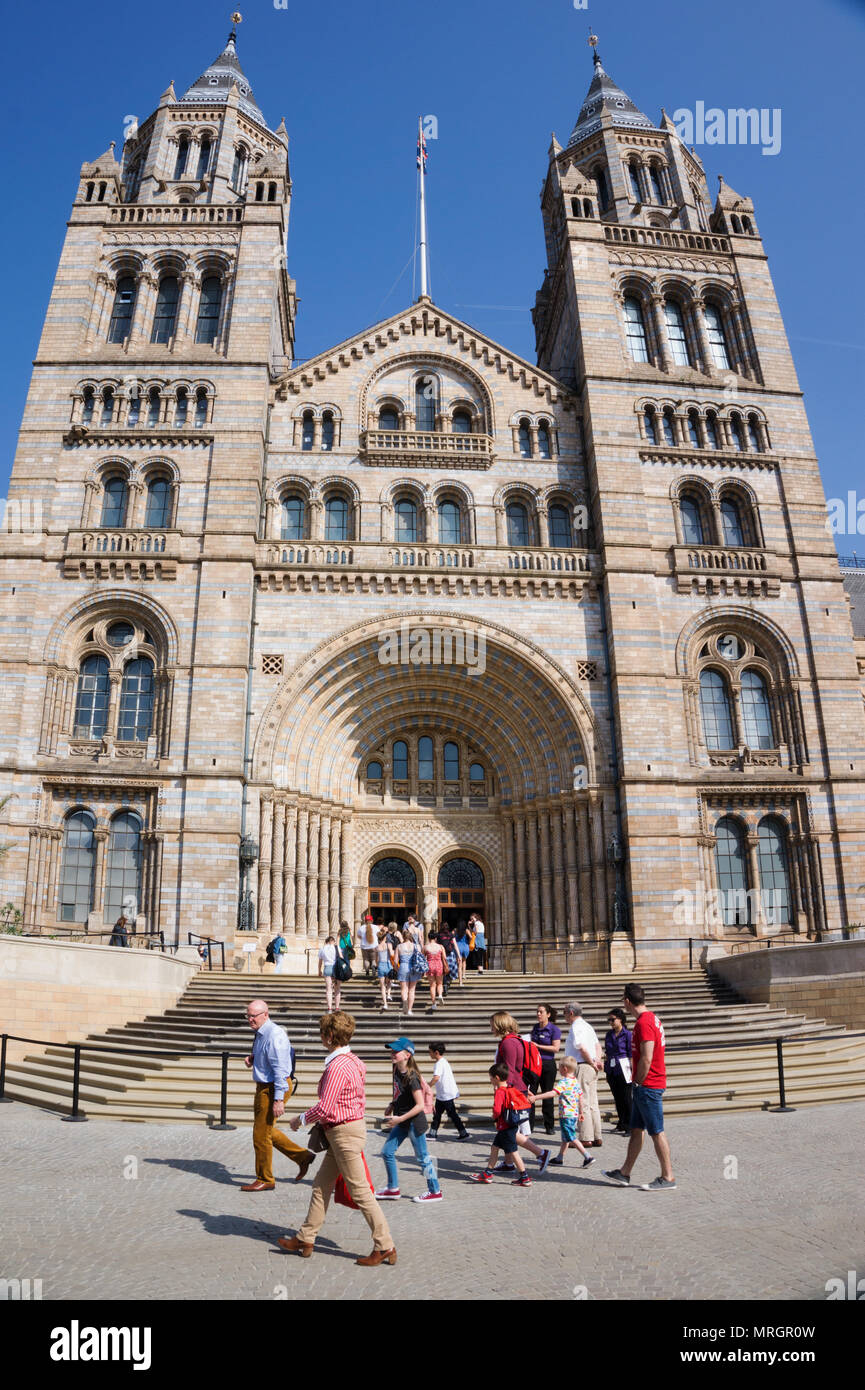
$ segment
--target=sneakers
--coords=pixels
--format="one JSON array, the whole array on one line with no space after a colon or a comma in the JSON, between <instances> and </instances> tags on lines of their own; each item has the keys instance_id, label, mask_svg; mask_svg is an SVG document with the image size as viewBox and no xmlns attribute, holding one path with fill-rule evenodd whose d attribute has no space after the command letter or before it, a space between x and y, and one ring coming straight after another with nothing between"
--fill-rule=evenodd
<instances>
[{"instance_id":1,"label":"sneakers","mask_svg":"<svg viewBox=\"0 0 865 1390\"><path fill-rule=\"evenodd\" d=\"M666 1180L660 1176L651 1182L640 1185L640 1190L650 1191L661 1190L674 1190L677 1186L675 1179L671 1180Z\"/></svg>"},{"instance_id":2,"label":"sneakers","mask_svg":"<svg viewBox=\"0 0 865 1390\"><path fill-rule=\"evenodd\" d=\"M550 1163L552 1155L550 1149L543 1149L538 1158L539 1171L542 1175Z\"/></svg>"},{"instance_id":3,"label":"sneakers","mask_svg":"<svg viewBox=\"0 0 865 1390\"><path fill-rule=\"evenodd\" d=\"M466 1131L458 1136L458 1142L472 1142L472 1136L470 1132Z\"/></svg>"},{"instance_id":4,"label":"sneakers","mask_svg":"<svg viewBox=\"0 0 865 1390\"><path fill-rule=\"evenodd\" d=\"M426 1136L427 1140L434 1140L438 1138L438 1131L436 1130L430 1129Z\"/></svg>"},{"instance_id":5,"label":"sneakers","mask_svg":"<svg viewBox=\"0 0 865 1390\"><path fill-rule=\"evenodd\" d=\"M506 1163L502 1159L492 1171L495 1172L503 1172L516 1171L516 1165Z\"/></svg>"},{"instance_id":6,"label":"sneakers","mask_svg":"<svg viewBox=\"0 0 865 1390\"><path fill-rule=\"evenodd\" d=\"M561 1157L554 1157L549 1160L549 1166L564 1166L564 1159Z\"/></svg>"},{"instance_id":7,"label":"sneakers","mask_svg":"<svg viewBox=\"0 0 865 1390\"><path fill-rule=\"evenodd\" d=\"M587 1155L584 1159L581 1166L584 1168L588 1167L596 1161L594 1156Z\"/></svg>"},{"instance_id":8,"label":"sneakers","mask_svg":"<svg viewBox=\"0 0 865 1390\"><path fill-rule=\"evenodd\" d=\"M377 1201L397 1200L401 1197L401 1193L399 1188L394 1189L386 1188L373 1193Z\"/></svg>"},{"instance_id":9,"label":"sneakers","mask_svg":"<svg viewBox=\"0 0 865 1390\"><path fill-rule=\"evenodd\" d=\"M413 1197L412 1201L416 1203L428 1203L443 1200L443 1196L442 1191L434 1192L428 1192Z\"/></svg>"},{"instance_id":10,"label":"sneakers","mask_svg":"<svg viewBox=\"0 0 865 1390\"><path fill-rule=\"evenodd\" d=\"M532 1180L528 1173L524 1173L516 1179L512 1180L511 1185L517 1185L523 1187L527 1187L532 1185Z\"/></svg>"},{"instance_id":11,"label":"sneakers","mask_svg":"<svg viewBox=\"0 0 865 1390\"><path fill-rule=\"evenodd\" d=\"M618 1185L626 1186L630 1185L630 1176L624 1174L618 1169L608 1171L604 1170L602 1175Z\"/></svg>"},{"instance_id":12,"label":"sneakers","mask_svg":"<svg viewBox=\"0 0 865 1390\"><path fill-rule=\"evenodd\" d=\"M481 1172L474 1173L469 1176L469 1180L475 1183L484 1184L492 1184L492 1175L489 1171L485 1170Z\"/></svg>"}]
</instances>

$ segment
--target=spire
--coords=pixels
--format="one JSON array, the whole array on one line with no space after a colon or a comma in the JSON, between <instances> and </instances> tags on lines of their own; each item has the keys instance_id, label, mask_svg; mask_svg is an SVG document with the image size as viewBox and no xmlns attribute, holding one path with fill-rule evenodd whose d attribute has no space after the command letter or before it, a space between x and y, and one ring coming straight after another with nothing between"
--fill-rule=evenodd
<instances>
[{"instance_id":1,"label":"spire","mask_svg":"<svg viewBox=\"0 0 865 1390\"><path fill-rule=\"evenodd\" d=\"M227 102L232 86L236 84L239 108L249 117L267 129L267 124L238 60L236 45L237 39L237 26L243 18L236 11L232 16L232 28L224 49L208 68L180 99L180 104L199 104L203 102L223 104Z\"/></svg>"},{"instance_id":2,"label":"spire","mask_svg":"<svg viewBox=\"0 0 865 1390\"><path fill-rule=\"evenodd\" d=\"M607 116L614 126L621 128L655 130L651 121L638 109L627 95L606 72L597 49L598 38L592 33L588 41L593 50L594 75L575 126L568 142L569 147L600 130L603 116Z\"/></svg>"}]
</instances>

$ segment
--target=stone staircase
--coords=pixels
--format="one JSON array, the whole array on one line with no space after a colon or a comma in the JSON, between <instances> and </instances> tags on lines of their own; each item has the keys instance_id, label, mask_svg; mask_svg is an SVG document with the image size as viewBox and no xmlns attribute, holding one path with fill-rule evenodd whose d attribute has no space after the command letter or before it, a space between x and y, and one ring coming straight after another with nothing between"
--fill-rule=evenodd
<instances>
[{"instance_id":1,"label":"stone staircase","mask_svg":"<svg viewBox=\"0 0 865 1390\"><path fill-rule=\"evenodd\" d=\"M205 972L194 978L176 1006L157 1016L88 1036L93 1045L118 1049L118 1053L82 1052L80 1106L86 1116L141 1121L219 1120L220 1056L174 1057L171 1051L242 1054L229 1060L228 1121L249 1124L252 1081L241 1057L251 1049L251 1031L245 1023L245 1005L256 994L264 995L277 1022L286 1028L297 1052L298 1090L289 1111L313 1103L323 1056L317 1026L323 1007L323 982L308 977L244 976ZM649 1003L664 1023L668 1049L665 1112L675 1115L767 1108L778 1103L775 1037L785 1035L784 1056L788 1103L800 1106L865 1096L865 1038L831 1036L840 1030L773 1006L740 1002L728 986L699 969L674 968L639 976ZM355 977L343 991L343 1004L358 1020L353 1046L367 1064L368 1114L381 1115L391 1096L391 1071L384 1044L402 1033L413 1038L425 1074L431 1072L426 1046L432 1040L445 1040L461 1093L461 1107L470 1124L489 1124L490 1092L487 1070L494 1057L495 1041L489 1030L489 1014L506 1007L528 1032L540 1001L560 1009L569 1000L579 1000L588 1019L602 1036L608 1009L619 1004L630 975L576 975L529 977L493 973L470 977L464 989L452 988L443 1006L429 1014L425 986L420 987L414 1017L406 1018L396 1005L381 1013L377 984ZM72 1052L51 1045L7 1066L6 1092L10 1097L64 1113L71 1111ZM603 1078L599 1087L602 1113L613 1113L612 1098ZM135 1057L134 1049L158 1050L161 1057Z\"/></svg>"}]
</instances>

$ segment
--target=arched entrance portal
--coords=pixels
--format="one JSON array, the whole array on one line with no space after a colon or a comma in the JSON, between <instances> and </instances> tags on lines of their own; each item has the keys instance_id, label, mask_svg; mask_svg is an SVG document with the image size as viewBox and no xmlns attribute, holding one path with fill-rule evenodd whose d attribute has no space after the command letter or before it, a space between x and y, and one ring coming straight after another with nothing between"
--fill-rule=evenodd
<instances>
[{"instance_id":1,"label":"arched entrance portal","mask_svg":"<svg viewBox=\"0 0 865 1390\"><path fill-rule=\"evenodd\" d=\"M455 929L464 926L472 913L477 913L485 922L485 883L483 871L472 859L454 858L442 865L438 877L438 914L441 922L446 922Z\"/></svg>"},{"instance_id":2,"label":"arched entrance portal","mask_svg":"<svg viewBox=\"0 0 865 1390\"><path fill-rule=\"evenodd\" d=\"M405 860L397 858L384 858L374 863L369 876L369 909L377 926L396 920L399 926L403 924L409 913L416 914L417 906L417 879L414 869Z\"/></svg>"}]
</instances>

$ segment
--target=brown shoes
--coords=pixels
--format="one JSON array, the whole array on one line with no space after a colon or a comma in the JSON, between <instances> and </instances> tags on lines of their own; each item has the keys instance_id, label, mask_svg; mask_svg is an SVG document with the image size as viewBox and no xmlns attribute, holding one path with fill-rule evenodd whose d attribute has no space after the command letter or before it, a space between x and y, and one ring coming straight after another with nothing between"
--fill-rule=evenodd
<instances>
[{"instance_id":1,"label":"brown shoes","mask_svg":"<svg viewBox=\"0 0 865 1390\"><path fill-rule=\"evenodd\" d=\"M294 1182L299 1182L303 1180L307 1174L315 1158L314 1153L309 1153L307 1157L302 1160L298 1163L298 1171Z\"/></svg>"},{"instance_id":2,"label":"brown shoes","mask_svg":"<svg viewBox=\"0 0 865 1390\"><path fill-rule=\"evenodd\" d=\"M360 1266L369 1267L373 1267L386 1263L390 1265L395 1265L397 1261L397 1254L394 1247L387 1251L375 1250L368 1256L358 1258L355 1263Z\"/></svg>"},{"instance_id":3,"label":"brown shoes","mask_svg":"<svg viewBox=\"0 0 865 1390\"><path fill-rule=\"evenodd\" d=\"M601 1147L603 1143L602 1139L597 1139L592 1142L592 1147ZM588 1145L585 1146L588 1147Z\"/></svg>"},{"instance_id":4,"label":"brown shoes","mask_svg":"<svg viewBox=\"0 0 865 1390\"><path fill-rule=\"evenodd\" d=\"M314 1249L313 1244L308 1244L303 1242L296 1236L290 1238L286 1237L277 1239L277 1244L284 1250L291 1253L298 1253L302 1258L307 1258L312 1256Z\"/></svg>"},{"instance_id":5,"label":"brown shoes","mask_svg":"<svg viewBox=\"0 0 865 1390\"><path fill-rule=\"evenodd\" d=\"M257 1192L274 1190L276 1182L268 1183L258 1179L253 1182L241 1186L240 1190L244 1192Z\"/></svg>"}]
</instances>

